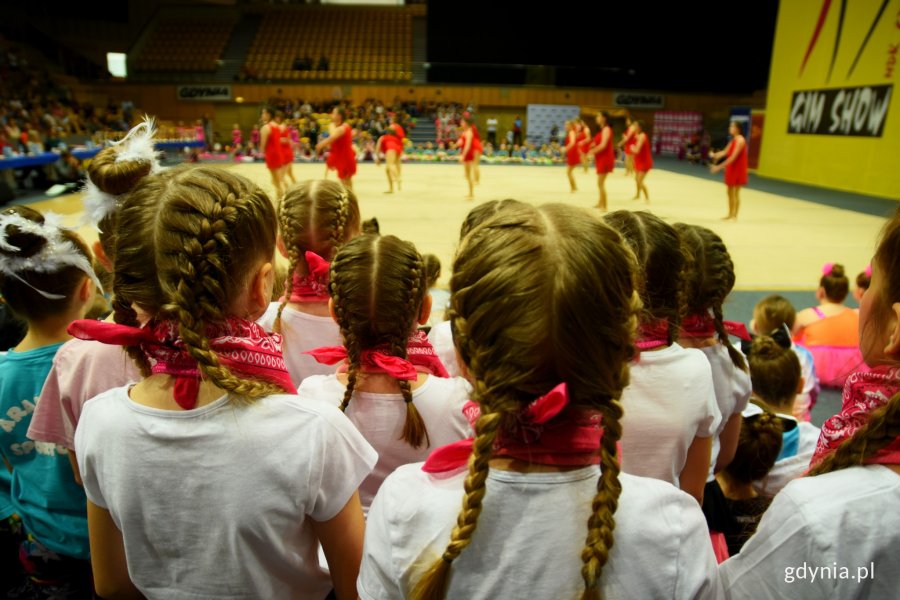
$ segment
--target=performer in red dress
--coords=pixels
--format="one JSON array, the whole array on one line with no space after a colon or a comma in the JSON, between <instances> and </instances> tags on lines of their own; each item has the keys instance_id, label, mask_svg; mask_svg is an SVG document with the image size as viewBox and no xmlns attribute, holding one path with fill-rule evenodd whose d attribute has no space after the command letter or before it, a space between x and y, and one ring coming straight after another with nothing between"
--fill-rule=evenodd
<instances>
[{"instance_id":1,"label":"performer in red dress","mask_svg":"<svg viewBox=\"0 0 900 600\"><path fill-rule=\"evenodd\" d=\"M287 179L290 179L292 184L296 184L296 180L293 174L292 167L294 160L294 142L292 138L292 133L296 133L283 118L283 115L279 116L280 111L277 111L275 119L281 128L281 137L283 160L284 169L283 178L285 186L287 186Z\"/></svg>"},{"instance_id":2,"label":"performer in red dress","mask_svg":"<svg viewBox=\"0 0 900 600\"><path fill-rule=\"evenodd\" d=\"M635 138L633 149L633 162L636 180L637 191L634 200L639 200L641 192L643 191L647 203L649 203L649 193L644 181L648 171L652 168L653 162L649 138L647 134L644 130L644 123L639 120L634 122Z\"/></svg>"},{"instance_id":3,"label":"performer in red dress","mask_svg":"<svg viewBox=\"0 0 900 600\"><path fill-rule=\"evenodd\" d=\"M332 113L332 128L329 137L319 142L316 146L316 150L320 151L330 146L330 152L326 163L328 168L336 171L339 179L348 189L352 190L352 178L358 169L352 145L352 128L346 122L346 111L341 107L335 107Z\"/></svg>"},{"instance_id":4,"label":"performer in red dress","mask_svg":"<svg viewBox=\"0 0 900 600\"><path fill-rule=\"evenodd\" d=\"M634 120L630 116L626 116L626 129L621 140L618 145L624 151L625 157L624 161L625 165L625 175L627 176L634 173L633 160L633 149L636 134L635 129L636 128Z\"/></svg>"},{"instance_id":5,"label":"performer in red dress","mask_svg":"<svg viewBox=\"0 0 900 600\"><path fill-rule=\"evenodd\" d=\"M385 193L393 193L394 183L396 181L398 192L401 187L401 161L404 143L405 132L400 125L396 116L392 116L390 122L388 129L378 140L376 144L375 157L376 166L380 165L380 154L383 153L385 158L387 176L389 185L389 190Z\"/></svg>"},{"instance_id":6,"label":"performer in red dress","mask_svg":"<svg viewBox=\"0 0 900 600\"><path fill-rule=\"evenodd\" d=\"M607 196L605 188L605 180L608 174L613 171L615 163L615 151L613 143L613 132L609 122L609 114L602 110L595 118L600 129L594 138L590 152L595 157L596 170L598 178L599 198L597 207L603 211L607 211Z\"/></svg>"},{"instance_id":7,"label":"performer in red dress","mask_svg":"<svg viewBox=\"0 0 900 600\"><path fill-rule=\"evenodd\" d=\"M573 174L574 168L581 163L581 153L578 141L578 133L576 130L576 122L574 120L566 122L565 126L566 130L566 144L563 150L566 156L567 172L567 176L569 180L571 192L576 192L577 188Z\"/></svg>"},{"instance_id":8,"label":"performer in red dress","mask_svg":"<svg viewBox=\"0 0 900 600\"><path fill-rule=\"evenodd\" d=\"M729 133L732 139L723 151L709 153L710 158L717 161L726 156L725 161L711 167L711 172L716 173L723 169L725 170L725 181L727 188L729 207L729 214L722 220L737 220L740 204L739 189L748 183L747 147L741 125L735 122L730 122Z\"/></svg>"},{"instance_id":9,"label":"performer in red dress","mask_svg":"<svg viewBox=\"0 0 900 600\"><path fill-rule=\"evenodd\" d=\"M460 153L460 161L463 163L465 175L468 183L469 193L466 199L470 200L474 199L474 185L476 182L477 165L483 151L483 147L473 123L471 116L463 116L460 120L460 125L463 130L462 134L457 143Z\"/></svg>"},{"instance_id":10,"label":"performer in red dress","mask_svg":"<svg viewBox=\"0 0 900 600\"><path fill-rule=\"evenodd\" d=\"M579 119L578 124L578 145L581 157L581 163L586 174L588 172L590 159L589 152L592 142L589 125L582 119Z\"/></svg>"},{"instance_id":11,"label":"performer in red dress","mask_svg":"<svg viewBox=\"0 0 900 600\"><path fill-rule=\"evenodd\" d=\"M270 171L277 198L282 198L284 191L284 158L281 141L282 129L273 118L273 114L270 108L264 108L262 112L262 119L264 124L260 129L260 144L264 152L266 166ZM277 116L280 111L275 112Z\"/></svg>"}]
</instances>

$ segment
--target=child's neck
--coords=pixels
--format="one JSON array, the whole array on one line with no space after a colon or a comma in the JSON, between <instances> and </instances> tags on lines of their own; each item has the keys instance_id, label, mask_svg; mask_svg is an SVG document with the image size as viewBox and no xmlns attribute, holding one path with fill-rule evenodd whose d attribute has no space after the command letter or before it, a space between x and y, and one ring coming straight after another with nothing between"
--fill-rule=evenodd
<instances>
[{"instance_id":1,"label":"child's neck","mask_svg":"<svg viewBox=\"0 0 900 600\"><path fill-rule=\"evenodd\" d=\"M47 346L68 341L72 338L67 331L68 326L73 320L69 314L65 316L54 316L38 321L29 321L27 333L20 343L13 349L17 352L23 352L38 349Z\"/></svg>"},{"instance_id":2,"label":"child's neck","mask_svg":"<svg viewBox=\"0 0 900 600\"><path fill-rule=\"evenodd\" d=\"M287 305L293 310L310 315L324 317L331 317L327 300L319 302L289 302Z\"/></svg>"},{"instance_id":3,"label":"child's neck","mask_svg":"<svg viewBox=\"0 0 900 600\"><path fill-rule=\"evenodd\" d=\"M714 346L719 343L718 337L712 336L714 337L702 338L695 338L691 337L687 338L680 338L676 341L683 347L688 348L700 349Z\"/></svg>"},{"instance_id":4,"label":"child's neck","mask_svg":"<svg viewBox=\"0 0 900 600\"><path fill-rule=\"evenodd\" d=\"M358 373L354 390L362 392L390 394L401 393L399 381L390 375L383 373ZM429 374L423 373L418 373L416 380L410 382L411 389L414 390L421 386L427 379ZM337 373L337 380L346 386L349 380L348 374L345 372Z\"/></svg>"},{"instance_id":5,"label":"child's neck","mask_svg":"<svg viewBox=\"0 0 900 600\"><path fill-rule=\"evenodd\" d=\"M770 401L759 396L754 393L752 397L760 402L773 413L784 415L793 415L793 398L782 403Z\"/></svg>"},{"instance_id":6,"label":"child's neck","mask_svg":"<svg viewBox=\"0 0 900 600\"><path fill-rule=\"evenodd\" d=\"M732 500L745 500L757 497L758 495L750 482L739 482L729 476L726 471L722 471L715 475L725 497Z\"/></svg>"}]
</instances>

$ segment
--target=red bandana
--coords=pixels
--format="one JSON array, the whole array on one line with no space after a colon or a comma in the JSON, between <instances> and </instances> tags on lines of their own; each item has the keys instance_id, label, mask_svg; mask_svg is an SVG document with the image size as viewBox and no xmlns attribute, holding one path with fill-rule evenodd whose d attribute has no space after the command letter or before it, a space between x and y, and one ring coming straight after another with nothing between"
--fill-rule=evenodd
<instances>
[{"instance_id":1,"label":"red bandana","mask_svg":"<svg viewBox=\"0 0 900 600\"><path fill-rule=\"evenodd\" d=\"M305 257L310 274L303 276L293 273L290 302L307 303L328 301L330 297L328 290L330 263L315 253L307 251ZM283 296L280 301L284 300Z\"/></svg>"},{"instance_id":2,"label":"red bandana","mask_svg":"<svg viewBox=\"0 0 900 600\"><path fill-rule=\"evenodd\" d=\"M434 350L425 333L417 330L407 341L407 360L389 354L385 348L379 348L361 351L361 368L364 373L386 373L398 379L415 380L419 371L426 372L439 377L448 378L449 374ZM321 364L335 364L349 358L346 348L342 346L316 348L304 353L312 356ZM347 369L345 364L341 370Z\"/></svg>"},{"instance_id":3,"label":"red bandana","mask_svg":"<svg viewBox=\"0 0 900 600\"><path fill-rule=\"evenodd\" d=\"M183 409L191 409L195 406L201 380L201 374L196 360L190 356L178 334L178 325L172 321L151 321L145 328L139 328L91 320L78 320L69 325L68 332L76 338L87 340L93 340L112 345L138 346L152 363L151 373L164 373L176 377L174 399ZM280 387L288 393L295 394L296 390L291 380L282 355L281 335L268 334L254 322L230 316L223 321L207 324L206 335L210 347L217 355L221 364L240 376L267 381Z\"/></svg>"},{"instance_id":4,"label":"red bandana","mask_svg":"<svg viewBox=\"0 0 900 600\"><path fill-rule=\"evenodd\" d=\"M650 321L640 323L638 338L635 344L639 351L653 349L669 345L669 324L667 319L651 319Z\"/></svg>"},{"instance_id":5,"label":"red bandana","mask_svg":"<svg viewBox=\"0 0 900 600\"><path fill-rule=\"evenodd\" d=\"M701 339L714 337L716 334L714 317L708 314L699 313L686 316L681 323L681 336L687 338L697 338ZM743 323L730 321L723 321L726 332L745 341L752 341L747 329Z\"/></svg>"},{"instance_id":6,"label":"red bandana","mask_svg":"<svg viewBox=\"0 0 900 600\"><path fill-rule=\"evenodd\" d=\"M861 427L867 423L870 413L887 404L891 397L900 391L900 368L896 367L880 366L868 371L858 371L848 376L843 389L843 406L840 413L830 418L823 424L817 446L809 465L813 466L849 438ZM865 461L868 464L900 464L900 437Z\"/></svg>"},{"instance_id":7,"label":"red bandana","mask_svg":"<svg viewBox=\"0 0 900 600\"><path fill-rule=\"evenodd\" d=\"M583 466L600 463L599 447L602 434L601 412L595 410L570 406L566 384L562 382L545 395L538 398L521 412L515 425L498 433L494 444L493 457L510 457L534 463L561 466ZM467 464L474 445L474 437L435 449L424 463L422 470L431 474L455 470ZM480 414L480 407L471 401L463 407L463 412L474 429Z\"/></svg>"}]
</instances>

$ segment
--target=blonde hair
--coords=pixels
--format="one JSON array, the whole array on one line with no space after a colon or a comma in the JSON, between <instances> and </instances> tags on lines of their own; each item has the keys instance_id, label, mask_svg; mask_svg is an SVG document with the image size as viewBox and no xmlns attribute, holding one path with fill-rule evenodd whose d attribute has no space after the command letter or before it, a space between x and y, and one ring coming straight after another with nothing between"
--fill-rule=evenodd
<instances>
[{"instance_id":1,"label":"blonde hair","mask_svg":"<svg viewBox=\"0 0 900 600\"><path fill-rule=\"evenodd\" d=\"M355 194L340 183L326 180L310 180L295 185L287 190L278 210L278 220L281 236L287 251L289 263L284 298L279 307L274 326L275 331L280 331L281 316L293 289L293 274L308 275L308 266L305 256L306 251L313 251L327 261L331 261L341 245L359 233L360 225L360 212Z\"/></svg>"},{"instance_id":2,"label":"blonde hair","mask_svg":"<svg viewBox=\"0 0 900 600\"><path fill-rule=\"evenodd\" d=\"M132 303L160 320L173 320L187 351L197 361L203 377L239 397L256 398L284 391L272 384L254 379L241 379L220 363L206 336L207 324L225 319L227 307L246 289L248 277L260 261L273 259L276 225L274 209L263 191L247 179L226 170L203 166L183 166L143 178L128 196L121 210L114 278L116 322L137 325L137 318ZM139 349L128 348L146 375L149 366Z\"/></svg>"},{"instance_id":3,"label":"blonde hair","mask_svg":"<svg viewBox=\"0 0 900 600\"><path fill-rule=\"evenodd\" d=\"M640 302L634 286L635 258L615 231L579 209L564 205L548 205L538 208L523 204L508 207L472 230L463 241L454 262L450 316L456 346L469 371L481 414L475 425L476 436L465 482L462 508L446 550L416 582L410 596L414 600L444 598L450 578L450 565L470 543L480 516L494 440L505 425L511 423L530 402L565 381L572 404L601 412L604 428L600 450L601 473L591 507L585 544L581 554L585 599L599 598L599 579L613 543L614 515L621 490L616 444L621 435L621 392L628 382L628 362L634 354L633 342Z\"/></svg>"}]
</instances>

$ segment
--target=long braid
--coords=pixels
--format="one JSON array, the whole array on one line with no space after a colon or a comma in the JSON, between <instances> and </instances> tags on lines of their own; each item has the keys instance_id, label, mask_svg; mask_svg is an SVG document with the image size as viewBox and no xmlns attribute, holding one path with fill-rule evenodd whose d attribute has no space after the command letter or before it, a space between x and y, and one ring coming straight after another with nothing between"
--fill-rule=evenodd
<instances>
[{"instance_id":1,"label":"long braid","mask_svg":"<svg viewBox=\"0 0 900 600\"><path fill-rule=\"evenodd\" d=\"M216 353L210 348L206 333L207 323L225 318L223 311L231 299L222 283L232 281L232 259L237 252L230 235L238 220L246 218L248 200L238 196L232 186L226 193L209 193L192 199L187 189L182 197L174 198L160 212L159 219L162 230L157 233L157 256L166 258L157 260L160 278L167 301L161 308L162 315L171 315L178 324L179 335L187 351L198 363L201 372L219 387L241 398L256 398L284 392L277 385L253 379L241 379L221 364ZM195 180L186 182L188 187L203 188L204 184ZM268 199L263 196L259 202L269 203ZM192 179L189 173L184 179Z\"/></svg>"},{"instance_id":2,"label":"long braid","mask_svg":"<svg viewBox=\"0 0 900 600\"><path fill-rule=\"evenodd\" d=\"M294 276L302 260L305 265L305 258L299 245L295 242L300 236L301 225L287 207L287 195L280 204L279 219L282 239L287 251L289 264L285 285L284 296L279 306L273 326L274 332L281 332L281 321L283 310L289 301L293 290Z\"/></svg>"},{"instance_id":3,"label":"long braid","mask_svg":"<svg viewBox=\"0 0 900 600\"><path fill-rule=\"evenodd\" d=\"M592 513L587 522L588 532L581 556L583 562L582 575L585 587L581 600L600 600L599 583L603 568L608 561L610 552L614 544L615 514L622 489L619 477L621 471L617 445L622 435L621 419L624 413L620 400L622 391L627 387L630 377L630 367L628 361L623 361L617 376L613 378L612 385L615 396L597 405L602 415L603 431L600 449L601 474L597 484L597 492L592 501ZM627 338L622 345L626 356L633 356L632 341L636 332L641 305L639 295L635 292L631 296L629 325L622 331Z\"/></svg>"},{"instance_id":4,"label":"long braid","mask_svg":"<svg viewBox=\"0 0 900 600\"><path fill-rule=\"evenodd\" d=\"M897 393L884 405L871 413L866 424L855 432L853 436L843 442L808 472L809 476L821 475L853 466L863 465L867 459L900 438L900 393Z\"/></svg>"},{"instance_id":5,"label":"long braid","mask_svg":"<svg viewBox=\"0 0 900 600\"><path fill-rule=\"evenodd\" d=\"M426 447L430 447L430 438L425 423L413 401L410 380L397 380L406 405L406 417L402 434L402 438L414 448L420 448L424 443ZM421 307L421 300L424 293L423 280L425 275L423 262L420 256L416 253L405 280L406 301L405 314L410 315L417 315ZM393 355L406 359L410 324L401 320L396 320L398 329L392 337L391 344L391 350Z\"/></svg>"},{"instance_id":6,"label":"long braid","mask_svg":"<svg viewBox=\"0 0 900 600\"><path fill-rule=\"evenodd\" d=\"M348 222L350 200L349 197L349 192L346 188L342 188L336 205L334 211L333 225L331 228L329 239L330 245L331 258L333 258L341 244L345 241L346 229Z\"/></svg>"},{"instance_id":7,"label":"long braid","mask_svg":"<svg viewBox=\"0 0 900 600\"><path fill-rule=\"evenodd\" d=\"M733 262L722 239L712 231L696 228L706 245L706 254L709 258L709 272L707 276L706 295L712 299L712 308L717 335L719 340L726 348L734 366L747 372L747 364L742 353L733 346L724 325L723 310L722 306L726 298L733 288L735 281L735 276Z\"/></svg>"},{"instance_id":8,"label":"long braid","mask_svg":"<svg viewBox=\"0 0 900 600\"><path fill-rule=\"evenodd\" d=\"M336 317L348 356L348 383L340 407L341 411L346 411L356 387L361 359L361 350L359 341L356 333L358 325L355 318L345 308L346 296L342 292L342 281L338 274L341 270L342 261L336 259L331 266L329 287Z\"/></svg>"}]
</instances>

